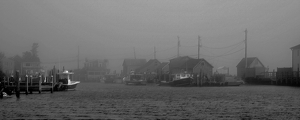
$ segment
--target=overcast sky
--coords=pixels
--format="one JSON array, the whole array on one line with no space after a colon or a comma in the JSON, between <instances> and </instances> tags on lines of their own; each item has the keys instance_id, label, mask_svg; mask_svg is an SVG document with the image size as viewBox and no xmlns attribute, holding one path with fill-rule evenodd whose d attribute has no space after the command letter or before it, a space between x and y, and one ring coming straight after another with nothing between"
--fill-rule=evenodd
<instances>
[{"instance_id":1,"label":"overcast sky","mask_svg":"<svg viewBox=\"0 0 300 120\"><path fill-rule=\"evenodd\" d=\"M80 45L80 66L82 67L85 58L92 59L108 59L110 68L119 72L122 68L122 63L124 58L134 58L133 46L136 49L136 58L143 58L148 60L154 58L153 51L155 46L157 51L157 59L163 62L177 55L176 43L178 35L181 43L180 52L181 56L191 55L193 57L197 58L197 43L198 35L201 36L201 42L203 46L200 50L200 57L204 58L216 68L223 66L230 67L230 74L236 74L236 66L240 60L244 57L244 44L242 43L235 45L245 39L245 30L247 27L248 33L248 57L258 57L264 65L272 70L278 67L291 67L291 47L300 44L300 0L0 0L0 51L5 53L6 57L10 57L30 50L33 42L39 42L39 56L46 69L50 69L53 65L57 65L65 66L69 69L77 68L77 50Z\"/></svg>"}]
</instances>

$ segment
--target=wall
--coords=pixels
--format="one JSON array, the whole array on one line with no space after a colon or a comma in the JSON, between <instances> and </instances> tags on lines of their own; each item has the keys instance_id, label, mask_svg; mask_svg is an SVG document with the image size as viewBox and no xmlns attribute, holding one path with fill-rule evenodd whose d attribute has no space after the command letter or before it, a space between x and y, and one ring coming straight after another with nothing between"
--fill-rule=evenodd
<instances>
[{"instance_id":1,"label":"wall","mask_svg":"<svg viewBox=\"0 0 300 120\"><path fill-rule=\"evenodd\" d=\"M299 68L300 70L299 66L300 67L299 63L300 65L300 49L295 49L293 50L292 51L292 63L293 71L298 71Z\"/></svg>"},{"instance_id":2,"label":"wall","mask_svg":"<svg viewBox=\"0 0 300 120\"><path fill-rule=\"evenodd\" d=\"M200 63L195 66L193 70L193 73L198 74L200 73L200 70L202 74L206 74L209 79L212 75L213 71L213 69L208 63L204 62L204 65Z\"/></svg>"}]
</instances>

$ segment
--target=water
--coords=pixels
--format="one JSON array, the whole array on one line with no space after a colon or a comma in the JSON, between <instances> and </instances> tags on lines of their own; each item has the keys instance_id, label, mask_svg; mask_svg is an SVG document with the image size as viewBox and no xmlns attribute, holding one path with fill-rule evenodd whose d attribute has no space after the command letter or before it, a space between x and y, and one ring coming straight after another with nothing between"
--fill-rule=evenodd
<instances>
[{"instance_id":1,"label":"water","mask_svg":"<svg viewBox=\"0 0 300 120\"><path fill-rule=\"evenodd\" d=\"M283 86L250 86L228 87L171 87L149 86L128 86L121 84L87 83L80 83L76 91L56 92L52 94L49 92L44 92L41 94L36 93L27 95L21 94L20 100L15 97L2 99L0 101L0 118L9 119L100 119L98 118L107 119L181 119L185 118L194 119L263 119L267 118L274 119L300 119L300 88Z\"/></svg>"}]
</instances>

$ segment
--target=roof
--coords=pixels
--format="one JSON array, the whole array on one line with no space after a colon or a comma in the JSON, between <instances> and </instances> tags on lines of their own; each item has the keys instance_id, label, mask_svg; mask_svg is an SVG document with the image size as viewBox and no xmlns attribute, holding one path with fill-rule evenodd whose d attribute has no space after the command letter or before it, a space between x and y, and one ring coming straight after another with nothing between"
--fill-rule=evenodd
<instances>
[{"instance_id":1,"label":"roof","mask_svg":"<svg viewBox=\"0 0 300 120\"><path fill-rule=\"evenodd\" d=\"M260 63L261 63L259 59L256 57L248 57L247 60L247 67L249 67L253 61L257 59ZM244 57L238 64L236 67L239 68L244 68L246 63L244 62L246 62ZM262 63L262 65L263 65L263 64Z\"/></svg>"},{"instance_id":2,"label":"roof","mask_svg":"<svg viewBox=\"0 0 300 120\"><path fill-rule=\"evenodd\" d=\"M158 67L158 69L162 69L164 67L169 63L167 62L162 62Z\"/></svg>"},{"instance_id":3,"label":"roof","mask_svg":"<svg viewBox=\"0 0 300 120\"><path fill-rule=\"evenodd\" d=\"M289 48L293 50L294 49L300 49L300 44L298 45L297 45L293 47Z\"/></svg>"},{"instance_id":4,"label":"roof","mask_svg":"<svg viewBox=\"0 0 300 120\"><path fill-rule=\"evenodd\" d=\"M212 68L213 66L211 64L204 59L203 58L201 59L196 59L186 56L185 57L181 57L173 59L172 60L172 67L174 68L178 67L176 68L192 68L196 66L200 61L204 61L209 64Z\"/></svg>"},{"instance_id":5,"label":"roof","mask_svg":"<svg viewBox=\"0 0 300 120\"><path fill-rule=\"evenodd\" d=\"M188 60L193 59L195 59L187 56L182 56L184 57L178 57L170 60L170 67L174 68L178 68L179 66L179 68L183 66L184 64L184 66L187 64L185 64Z\"/></svg>"},{"instance_id":6,"label":"roof","mask_svg":"<svg viewBox=\"0 0 300 120\"><path fill-rule=\"evenodd\" d=\"M144 71L140 71L146 68L151 69L153 69L153 67L155 67L154 70L155 68L156 70L157 66L150 66L152 63L157 62L159 64L161 63L156 59L152 59L150 60L146 63L144 64L140 67L135 70L141 72L142 72Z\"/></svg>"},{"instance_id":7,"label":"roof","mask_svg":"<svg viewBox=\"0 0 300 120\"><path fill-rule=\"evenodd\" d=\"M145 64L146 63L146 59L124 59L123 64L123 66L140 66Z\"/></svg>"},{"instance_id":8,"label":"roof","mask_svg":"<svg viewBox=\"0 0 300 120\"><path fill-rule=\"evenodd\" d=\"M188 61L187 62L187 66L188 68L192 68L196 66L199 62L203 61L207 63L209 66L213 67L210 63L205 60L206 59L200 58L202 59L191 59Z\"/></svg>"}]
</instances>

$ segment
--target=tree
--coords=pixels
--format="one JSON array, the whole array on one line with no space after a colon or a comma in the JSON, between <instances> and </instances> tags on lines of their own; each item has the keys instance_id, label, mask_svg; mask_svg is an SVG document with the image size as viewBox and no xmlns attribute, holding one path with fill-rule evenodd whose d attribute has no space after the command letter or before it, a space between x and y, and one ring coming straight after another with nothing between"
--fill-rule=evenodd
<instances>
[{"instance_id":1,"label":"tree","mask_svg":"<svg viewBox=\"0 0 300 120\"><path fill-rule=\"evenodd\" d=\"M0 52L0 59L5 58L5 54L2 52Z\"/></svg>"},{"instance_id":2,"label":"tree","mask_svg":"<svg viewBox=\"0 0 300 120\"><path fill-rule=\"evenodd\" d=\"M23 60L21 59L23 58L18 55L14 55L16 56L9 58L14 61L14 70L21 70L21 65Z\"/></svg>"},{"instance_id":3,"label":"tree","mask_svg":"<svg viewBox=\"0 0 300 120\"><path fill-rule=\"evenodd\" d=\"M39 43L33 43L31 51L33 59L35 62L40 62L40 60L38 56L38 50L37 52L38 44Z\"/></svg>"},{"instance_id":4,"label":"tree","mask_svg":"<svg viewBox=\"0 0 300 120\"><path fill-rule=\"evenodd\" d=\"M22 55L23 62L40 62L40 60L37 53L38 53L37 49L38 47L38 43L33 43L32 48L30 51L29 53L29 51L23 52L23 57Z\"/></svg>"}]
</instances>

